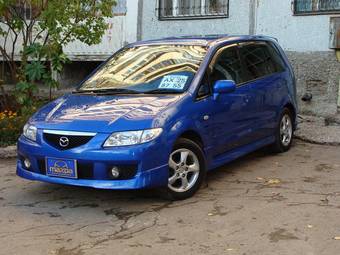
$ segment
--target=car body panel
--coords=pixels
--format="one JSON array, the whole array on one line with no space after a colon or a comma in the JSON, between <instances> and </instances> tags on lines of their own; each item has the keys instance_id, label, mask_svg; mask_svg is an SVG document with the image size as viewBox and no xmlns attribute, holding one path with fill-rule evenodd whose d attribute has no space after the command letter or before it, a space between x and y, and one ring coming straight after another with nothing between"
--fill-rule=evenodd
<instances>
[{"instance_id":1,"label":"car body panel","mask_svg":"<svg viewBox=\"0 0 340 255\"><path fill-rule=\"evenodd\" d=\"M52 129L74 131L82 131L93 132L110 133L123 130L136 130L153 127L157 127L164 124L159 116L163 116L161 112L168 108L178 100L180 100L181 96L175 95L154 96L150 95L134 96L135 97L120 95L105 96L69 94L60 98L44 107L31 118L31 123L41 129Z\"/></svg>"},{"instance_id":2,"label":"car body panel","mask_svg":"<svg viewBox=\"0 0 340 255\"><path fill-rule=\"evenodd\" d=\"M297 112L296 91L294 73L284 53L274 38L262 36L224 36L218 36L170 38L133 43L125 47L133 47L162 44L176 44L199 45L207 47L207 52L187 91L181 94L152 95L148 94L136 95L114 95L68 94L46 105L30 118L29 123L38 127L37 141L33 142L23 136L19 137L17 174L23 178L53 183L108 189L135 189L167 186L168 177L168 158L177 139L188 132L196 134L201 139L207 170L211 170L259 148L274 142L275 138L274 133L281 112L287 105L294 109L295 121ZM280 53L285 65L285 71L239 85L234 92L220 95L216 98L209 96L201 99L197 99L197 92L206 71L216 52L223 47L249 41L264 41L272 43ZM70 179L53 177L42 174L40 164L47 157L74 159L81 163L90 164L93 168L93 179ZM137 145L111 148L103 148L104 141L114 132L162 128L161 136L151 142ZM55 148L44 140L43 130L92 132L96 135L86 144L65 151ZM125 180L113 180L109 178L110 167L116 166L135 165L136 173L132 178ZM26 169L19 157L31 159L31 169Z\"/></svg>"}]
</instances>

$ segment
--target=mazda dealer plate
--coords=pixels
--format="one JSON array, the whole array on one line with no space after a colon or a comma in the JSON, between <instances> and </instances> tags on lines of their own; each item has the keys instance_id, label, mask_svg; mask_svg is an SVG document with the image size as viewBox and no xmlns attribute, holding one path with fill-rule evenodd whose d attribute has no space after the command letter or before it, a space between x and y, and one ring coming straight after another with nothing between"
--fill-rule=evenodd
<instances>
[{"instance_id":1,"label":"mazda dealer plate","mask_svg":"<svg viewBox=\"0 0 340 255\"><path fill-rule=\"evenodd\" d=\"M66 178L73 178L73 179L77 178L77 165L76 160L54 158L53 158L46 157L46 174L49 176L59 177Z\"/></svg>"}]
</instances>

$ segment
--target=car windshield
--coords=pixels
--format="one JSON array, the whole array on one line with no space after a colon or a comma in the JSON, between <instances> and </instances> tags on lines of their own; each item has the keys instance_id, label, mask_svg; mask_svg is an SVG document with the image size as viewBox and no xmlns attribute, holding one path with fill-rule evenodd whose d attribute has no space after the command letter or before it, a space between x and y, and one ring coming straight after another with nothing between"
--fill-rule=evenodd
<instances>
[{"instance_id":1,"label":"car windshield","mask_svg":"<svg viewBox=\"0 0 340 255\"><path fill-rule=\"evenodd\" d=\"M93 75L81 85L77 92L82 92L123 93L181 93L187 89L199 67L206 53L207 49L203 46L181 45L148 45L129 48L125 48L117 53Z\"/></svg>"}]
</instances>

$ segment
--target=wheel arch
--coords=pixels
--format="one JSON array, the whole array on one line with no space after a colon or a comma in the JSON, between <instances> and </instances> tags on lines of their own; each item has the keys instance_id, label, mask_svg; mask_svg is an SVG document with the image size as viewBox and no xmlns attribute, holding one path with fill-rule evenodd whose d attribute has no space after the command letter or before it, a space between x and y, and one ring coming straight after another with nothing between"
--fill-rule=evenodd
<instances>
[{"instance_id":1,"label":"wheel arch","mask_svg":"<svg viewBox=\"0 0 340 255\"><path fill-rule=\"evenodd\" d=\"M296 128L297 113L295 108L293 104L289 102L285 104L283 108L287 108L291 113L293 118L294 128Z\"/></svg>"},{"instance_id":2,"label":"wheel arch","mask_svg":"<svg viewBox=\"0 0 340 255\"><path fill-rule=\"evenodd\" d=\"M197 132L193 130L187 130L183 132L178 136L177 140L181 138L185 138L194 142L200 146L203 151L204 147L204 143L202 138L200 134Z\"/></svg>"}]
</instances>

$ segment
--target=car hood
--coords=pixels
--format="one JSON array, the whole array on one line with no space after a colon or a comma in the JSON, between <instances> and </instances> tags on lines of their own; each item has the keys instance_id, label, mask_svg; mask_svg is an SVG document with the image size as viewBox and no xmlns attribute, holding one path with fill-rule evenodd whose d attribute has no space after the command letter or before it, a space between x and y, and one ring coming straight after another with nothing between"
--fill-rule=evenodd
<instances>
[{"instance_id":1,"label":"car hood","mask_svg":"<svg viewBox=\"0 0 340 255\"><path fill-rule=\"evenodd\" d=\"M42 108L31 118L30 122L35 125L40 129L49 129L75 131L108 133L125 130L136 130L157 127L162 127L169 114L172 105L183 97L182 95L114 95L106 96L84 95L71 94L60 98L47 105Z\"/></svg>"}]
</instances>

